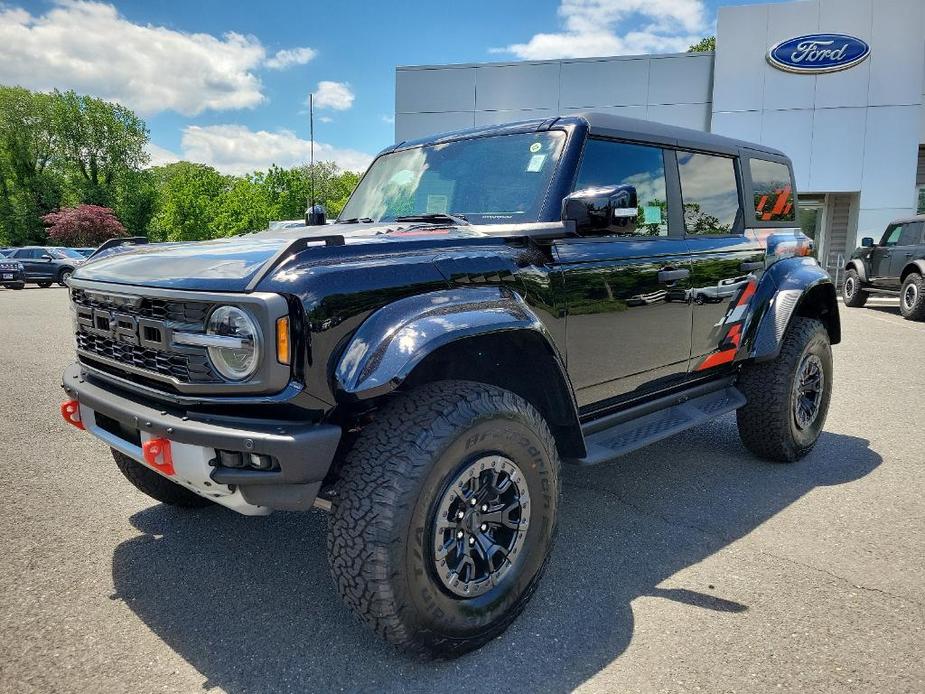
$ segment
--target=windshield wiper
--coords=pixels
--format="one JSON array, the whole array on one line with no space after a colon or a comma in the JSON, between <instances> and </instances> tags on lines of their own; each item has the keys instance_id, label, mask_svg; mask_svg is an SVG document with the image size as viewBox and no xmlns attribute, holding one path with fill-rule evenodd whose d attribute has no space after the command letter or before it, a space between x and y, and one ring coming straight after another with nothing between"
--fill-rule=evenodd
<instances>
[{"instance_id":1,"label":"windshield wiper","mask_svg":"<svg viewBox=\"0 0 925 694\"><path fill-rule=\"evenodd\" d=\"M352 218L340 220L336 220L336 223L352 224L353 223L372 223L375 221L368 217L364 217L360 218Z\"/></svg>"},{"instance_id":2,"label":"windshield wiper","mask_svg":"<svg viewBox=\"0 0 925 694\"><path fill-rule=\"evenodd\" d=\"M465 216L457 214L439 213L429 213L425 214L418 214L399 216L394 218L394 222L418 222L441 223L447 222L458 225L468 225L469 223Z\"/></svg>"}]
</instances>

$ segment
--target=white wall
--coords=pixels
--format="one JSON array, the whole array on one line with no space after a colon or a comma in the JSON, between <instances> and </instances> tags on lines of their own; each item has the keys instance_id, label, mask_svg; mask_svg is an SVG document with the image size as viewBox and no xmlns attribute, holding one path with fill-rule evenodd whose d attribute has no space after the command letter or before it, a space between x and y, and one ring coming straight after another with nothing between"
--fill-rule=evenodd
<instances>
[{"instance_id":1,"label":"white wall","mask_svg":"<svg viewBox=\"0 0 925 694\"><path fill-rule=\"evenodd\" d=\"M792 158L800 192L860 192L857 235L877 235L891 218L913 213L914 187L918 143L925 141L925 111L922 107L925 84L925 0L813 0L809 1L719 8L714 78L712 131L773 146L787 152ZM840 72L817 75L798 75L771 68L764 57L769 46L787 38L817 32L850 33L871 45L871 57L860 65Z\"/></svg>"},{"instance_id":2,"label":"white wall","mask_svg":"<svg viewBox=\"0 0 925 694\"><path fill-rule=\"evenodd\" d=\"M553 116L591 109L704 130L709 130L713 54L674 54L607 58L442 66L398 67L396 73L396 141L413 139L439 132L482 125Z\"/></svg>"}]
</instances>

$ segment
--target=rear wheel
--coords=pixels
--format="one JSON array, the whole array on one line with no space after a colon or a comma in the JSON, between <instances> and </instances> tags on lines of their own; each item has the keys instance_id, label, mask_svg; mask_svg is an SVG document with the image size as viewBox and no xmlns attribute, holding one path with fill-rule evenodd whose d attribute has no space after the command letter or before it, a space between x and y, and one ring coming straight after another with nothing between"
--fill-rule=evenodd
<instances>
[{"instance_id":1,"label":"rear wheel","mask_svg":"<svg viewBox=\"0 0 925 694\"><path fill-rule=\"evenodd\" d=\"M832 357L828 333L820 321L796 316L785 334L781 351L775 360L745 365L739 377L738 386L747 399L747 404L737 411L737 421L740 437L747 448L759 457L778 462L794 462L807 454L815 444L825 423L831 395L832 381Z\"/></svg>"},{"instance_id":2,"label":"rear wheel","mask_svg":"<svg viewBox=\"0 0 925 694\"><path fill-rule=\"evenodd\" d=\"M865 305L869 295L867 291L863 290L860 278L858 274L855 270L851 269L846 272L845 281L843 287L843 296L845 305L849 307L861 307Z\"/></svg>"},{"instance_id":3,"label":"rear wheel","mask_svg":"<svg viewBox=\"0 0 925 694\"><path fill-rule=\"evenodd\" d=\"M559 490L559 460L551 434L539 413L518 395L488 385L447 381L426 385L398 396L382 408L348 453L334 500L328 539L328 552L333 578L344 601L378 634L408 651L434 656L453 657L474 649L503 632L527 604L544 570L554 540Z\"/></svg>"},{"instance_id":4,"label":"rear wheel","mask_svg":"<svg viewBox=\"0 0 925 694\"><path fill-rule=\"evenodd\" d=\"M36 282L40 288L47 288L51 286L52 282L48 281L44 281L40 282Z\"/></svg>"},{"instance_id":5,"label":"rear wheel","mask_svg":"<svg viewBox=\"0 0 925 694\"><path fill-rule=\"evenodd\" d=\"M204 507L210 505L211 501L192 492L176 483L172 482L161 475L118 451L111 449L116 464L124 476L139 490L150 497L162 503L179 507L194 508Z\"/></svg>"},{"instance_id":6,"label":"rear wheel","mask_svg":"<svg viewBox=\"0 0 925 694\"><path fill-rule=\"evenodd\" d=\"M902 316L906 319L920 321L925 320L925 281L920 273L910 273L903 283L900 293L900 308Z\"/></svg>"}]
</instances>

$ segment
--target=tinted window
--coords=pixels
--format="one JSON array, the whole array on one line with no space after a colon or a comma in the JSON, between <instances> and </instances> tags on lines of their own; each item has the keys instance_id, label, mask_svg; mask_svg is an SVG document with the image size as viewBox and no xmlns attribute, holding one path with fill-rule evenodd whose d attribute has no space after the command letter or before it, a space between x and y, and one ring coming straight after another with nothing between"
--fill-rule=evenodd
<instances>
[{"instance_id":1,"label":"tinted window","mask_svg":"<svg viewBox=\"0 0 925 694\"><path fill-rule=\"evenodd\" d=\"M690 234L733 234L736 220L740 207L733 159L724 157L684 152L678 152L678 160L686 231Z\"/></svg>"},{"instance_id":2,"label":"tinted window","mask_svg":"<svg viewBox=\"0 0 925 694\"><path fill-rule=\"evenodd\" d=\"M902 234L903 225L899 224L893 224L888 227L882 238L881 245L888 246L893 246L897 244Z\"/></svg>"},{"instance_id":3,"label":"tinted window","mask_svg":"<svg viewBox=\"0 0 925 694\"><path fill-rule=\"evenodd\" d=\"M15 258L29 259L38 258L39 256L38 249L21 249L15 252Z\"/></svg>"},{"instance_id":4,"label":"tinted window","mask_svg":"<svg viewBox=\"0 0 925 694\"><path fill-rule=\"evenodd\" d=\"M793 201L793 187L789 169L785 164L757 159L750 159L750 171L753 187L755 211L756 219L762 221L793 221L795 217Z\"/></svg>"},{"instance_id":5,"label":"tinted window","mask_svg":"<svg viewBox=\"0 0 925 694\"><path fill-rule=\"evenodd\" d=\"M903 224L903 230L899 240L898 245L917 245L922 237L923 222L912 222Z\"/></svg>"},{"instance_id":6,"label":"tinted window","mask_svg":"<svg viewBox=\"0 0 925 694\"><path fill-rule=\"evenodd\" d=\"M638 212L636 233L642 235L663 236L668 234L666 203L666 190L663 151L658 148L590 139L586 144L574 190L624 184L634 186L637 192Z\"/></svg>"},{"instance_id":7,"label":"tinted window","mask_svg":"<svg viewBox=\"0 0 925 694\"><path fill-rule=\"evenodd\" d=\"M477 138L412 148L383 155L374 162L357 187L340 216L341 220L370 218L374 221L390 221L400 216L430 214L461 214L473 222L482 224L536 221L560 155L565 138L564 132L552 131Z\"/></svg>"}]
</instances>

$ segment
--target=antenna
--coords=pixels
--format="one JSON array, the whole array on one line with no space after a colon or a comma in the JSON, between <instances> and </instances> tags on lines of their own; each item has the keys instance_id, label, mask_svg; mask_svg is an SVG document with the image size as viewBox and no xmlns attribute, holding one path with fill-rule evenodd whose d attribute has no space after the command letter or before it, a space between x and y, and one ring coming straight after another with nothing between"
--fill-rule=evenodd
<instances>
[{"instance_id":1,"label":"antenna","mask_svg":"<svg viewBox=\"0 0 925 694\"><path fill-rule=\"evenodd\" d=\"M323 208L316 205L315 192L314 146L313 94L309 93L309 100L310 130L310 198L305 216L305 222L306 226L326 225L326 216Z\"/></svg>"}]
</instances>

